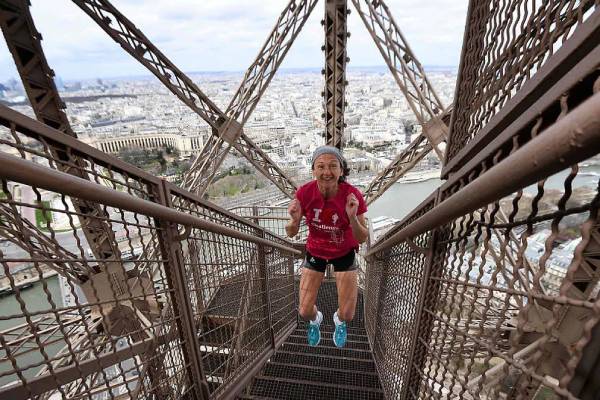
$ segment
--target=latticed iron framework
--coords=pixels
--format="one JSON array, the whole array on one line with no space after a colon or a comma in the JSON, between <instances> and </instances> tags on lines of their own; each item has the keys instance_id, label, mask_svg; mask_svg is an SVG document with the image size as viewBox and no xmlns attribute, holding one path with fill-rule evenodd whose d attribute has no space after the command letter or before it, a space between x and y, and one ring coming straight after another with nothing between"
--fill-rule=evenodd
<instances>
[{"instance_id":1,"label":"latticed iron framework","mask_svg":"<svg viewBox=\"0 0 600 400\"><path fill-rule=\"evenodd\" d=\"M376 177L363 194L371 203L432 150L443 162L447 181L382 238L365 246L359 258L359 308L345 349L337 349L327 340L313 351L303 344L304 326L297 317L297 277L307 227L292 239L284 238L286 207L241 206L227 211L201 198L232 146L289 198L297 184L243 133L243 128L318 0L290 0L225 111L220 110L197 85L160 52L135 25L106 0L73 1L116 42L157 77L178 98L210 125L213 133L187 173L180 188L80 142L69 125L26 0L0 0L0 25L38 121L0 105L0 254L2 290L11 291L12 311L0 314L0 398L89 399L325 398L480 399L544 398L593 399L597 397L600 353L600 180L581 167L595 162L600 149L600 14L597 1L470 1L454 105L444 107L383 0L351 2L369 31L423 132ZM349 8L346 0L324 1L324 142L343 149ZM335 285L328 274L318 307L334 312ZM41 287L43 298L31 299L26 290L32 283ZM51 219L60 219L70 228L58 232ZM566 252L560 247L566 237L576 244ZM46 203L48 195L61 199L59 203Z\"/></svg>"}]
</instances>

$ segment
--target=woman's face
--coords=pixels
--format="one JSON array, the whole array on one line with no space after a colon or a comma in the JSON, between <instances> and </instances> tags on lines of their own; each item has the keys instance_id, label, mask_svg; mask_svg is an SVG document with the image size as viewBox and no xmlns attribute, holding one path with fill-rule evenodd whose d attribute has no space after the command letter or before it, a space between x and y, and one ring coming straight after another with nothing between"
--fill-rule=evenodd
<instances>
[{"instance_id":1,"label":"woman's face","mask_svg":"<svg viewBox=\"0 0 600 400\"><path fill-rule=\"evenodd\" d=\"M335 187L338 183L338 181L343 172L340 165L339 161L335 155L331 154L322 154L315 161L313 169L313 175L318 182L320 186L325 188L330 187Z\"/></svg>"}]
</instances>

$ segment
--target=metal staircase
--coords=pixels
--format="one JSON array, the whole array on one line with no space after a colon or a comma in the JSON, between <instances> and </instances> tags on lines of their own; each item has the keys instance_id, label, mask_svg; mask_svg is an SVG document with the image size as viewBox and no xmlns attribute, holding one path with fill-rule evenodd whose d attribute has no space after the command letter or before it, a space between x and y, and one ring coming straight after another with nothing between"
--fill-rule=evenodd
<instances>
[{"instance_id":1,"label":"metal staircase","mask_svg":"<svg viewBox=\"0 0 600 400\"><path fill-rule=\"evenodd\" d=\"M363 301L362 292L358 297L356 314L354 320L348 324L348 340L344 348L337 348L331 339L335 328L331 317L336 310L337 294L335 280L325 280L321 287L317 301L318 308L323 312L324 318L321 328L322 339L319 345L315 347L309 346L306 341L306 322L300 322L298 326L275 353L260 372L255 377L238 398L245 399L383 399L384 395L380 383L364 324Z\"/></svg>"}]
</instances>

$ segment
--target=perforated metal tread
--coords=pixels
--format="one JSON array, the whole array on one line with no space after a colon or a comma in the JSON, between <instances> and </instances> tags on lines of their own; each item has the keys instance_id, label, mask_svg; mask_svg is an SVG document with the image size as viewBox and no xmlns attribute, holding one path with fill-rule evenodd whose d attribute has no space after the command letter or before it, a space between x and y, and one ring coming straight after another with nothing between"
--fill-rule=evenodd
<instances>
[{"instance_id":1,"label":"perforated metal tread","mask_svg":"<svg viewBox=\"0 0 600 400\"><path fill-rule=\"evenodd\" d=\"M326 368L357 371L366 372L377 372L375 364L372 359L353 359L341 357L337 357L325 356L318 354L295 353L282 351L277 351L270 360L273 362L277 362L287 364L305 365L317 368L321 367Z\"/></svg>"},{"instance_id":2,"label":"perforated metal tread","mask_svg":"<svg viewBox=\"0 0 600 400\"><path fill-rule=\"evenodd\" d=\"M237 399L244 400L244 399L251 400L279 400L270 397L258 396L243 394L244 395L239 395L235 398Z\"/></svg>"},{"instance_id":3,"label":"perforated metal tread","mask_svg":"<svg viewBox=\"0 0 600 400\"><path fill-rule=\"evenodd\" d=\"M348 335L346 344L344 348L347 349L352 349L370 351L370 346L368 342L358 341L353 340L355 335ZM325 332L321 332L321 341L319 346L331 347L335 347L332 336L332 333ZM307 344L307 340L306 333L300 335L292 335L288 337L287 342L291 344Z\"/></svg>"},{"instance_id":4,"label":"perforated metal tread","mask_svg":"<svg viewBox=\"0 0 600 400\"><path fill-rule=\"evenodd\" d=\"M339 348L332 346L320 345L315 347L309 346L307 343L301 344L285 342L280 348L280 350L289 352L300 353L307 353L347 358L354 359L371 359L371 351L358 350L349 348Z\"/></svg>"},{"instance_id":5,"label":"perforated metal tread","mask_svg":"<svg viewBox=\"0 0 600 400\"><path fill-rule=\"evenodd\" d=\"M347 400L383 400L384 396L382 390L376 389L349 387L345 387L341 385L334 385L323 383L318 383L300 380L296 380L259 376L255 380L251 390L251 395L264 396L277 399L300 400L314 399L315 400L326 399Z\"/></svg>"},{"instance_id":6,"label":"perforated metal tread","mask_svg":"<svg viewBox=\"0 0 600 400\"><path fill-rule=\"evenodd\" d=\"M221 283L216 293L211 300L206 310L207 316L228 317L233 318L237 317L239 310L239 296L243 291L246 279L246 275L240 275L231 278L226 282ZM290 293L294 293L293 283L283 282L281 285L276 282L271 282L272 288L270 294L274 303L281 299L290 299ZM259 289L251 299L250 310L259 310L262 302L262 293ZM291 300L284 300L284 302L290 303Z\"/></svg>"},{"instance_id":7,"label":"perforated metal tread","mask_svg":"<svg viewBox=\"0 0 600 400\"><path fill-rule=\"evenodd\" d=\"M310 366L295 364L286 364L271 362L262 370L262 375L266 377L278 378L295 379L314 382L318 382L348 387L380 389L380 384L377 374L373 372L364 372L348 370L325 368L314 368Z\"/></svg>"}]
</instances>

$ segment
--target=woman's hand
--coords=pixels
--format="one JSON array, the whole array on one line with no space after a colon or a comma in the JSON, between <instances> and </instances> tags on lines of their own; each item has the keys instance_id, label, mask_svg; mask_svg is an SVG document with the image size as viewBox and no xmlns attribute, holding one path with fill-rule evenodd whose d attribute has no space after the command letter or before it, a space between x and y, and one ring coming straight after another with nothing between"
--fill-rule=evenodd
<instances>
[{"instance_id":1,"label":"woman's hand","mask_svg":"<svg viewBox=\"0 0 600 400\"><path fill-rule=\"evenodd\" d=\"M356 217L358 209L359 203L358 199L356 197L353 193L350 193L347 197L346 208L346 212L350 220L354 219Z\"/></svg>"},{"instance_id":2,"label":"woman's hand","mask_svg":"<svg viewBox=\"0 0 600 400\"><path fill-rule=\"evenodd\" d=\"M356 196L352 193L350 193L347 198L346 207L346 213L347 213L354 238L360 243L362 243L367 240L368 234L368 230L366 226L366 222L363 214L357 217L358 206L359 208L359 202Z\"/></svg>"},{"instance_id":3,"label":"woman's hand","mask_svg":"<svg viewBox=\"0 0 600 400\"><path fill-rule=\"evenodd\" d=\"M300 220L302 216L301 208L300 207L298 199L294 199L289 203L288 208L288 212L291 218L295 223L299 223Z\"/></svg>"},{"instance_id":4,"label":"woman's hand","mask_svg":"<svg viewBox=\"0 0 600 400\"><path fill-rule=\"evenodd\" d=\"M300 221L302 217L302 213L299 201L295 198L289 203L288 208L288 212L291 218L288 222L285 227L286 233L288 237L292 237L296 236L299 230Z\"/></svg>"}]
</instances>

